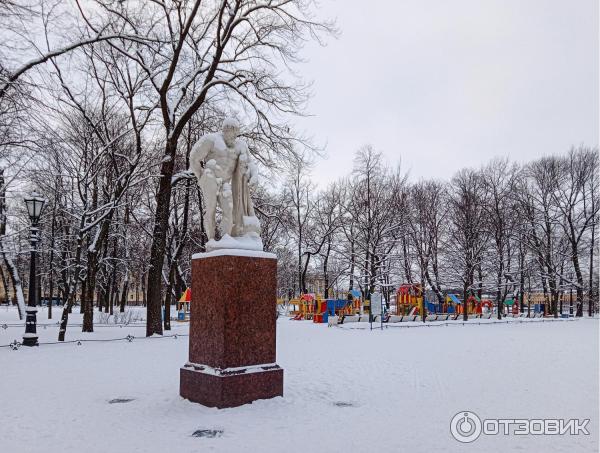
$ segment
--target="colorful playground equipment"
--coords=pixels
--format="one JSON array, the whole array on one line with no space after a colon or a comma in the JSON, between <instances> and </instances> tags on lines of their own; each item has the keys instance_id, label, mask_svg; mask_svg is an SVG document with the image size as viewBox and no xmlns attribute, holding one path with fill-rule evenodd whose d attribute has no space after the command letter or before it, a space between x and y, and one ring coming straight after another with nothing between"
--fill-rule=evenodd
<instances>
[{"instance_id":1,"label":"colorful playground equipment","mask_svg":"<svg viewBox=\"0 0 600 453\"><path fill-rule=\"evenodd\" d=\"M532 312L536 315L541 316L545 316L551 312L551 304L549 295L539 292L541 293L529 293L525 294L524 300L526 301L526 305L530 305ZM525 309L528 311L528 308Z\"/></svg>"},{"instance_id":2,"label":"colorful playground equipment","mask_svg":"<svg viewBox=\"0 0 600 453\"><path fill-rule=\"evenodd\" d=\"M347 298L350 302L351 300L352 308L352 312L353 314L357 314L361 312L361 301L362 295L361 291L357 290L350 290L348 293Z\"/></svg>"},{"instance_id":3,"label":"colorful playground equipment","mask_svg":"<svg viewBox=\"0 0 600 453\"><path fill-rule=\"evenodd\" d=\"M313 318L313 322L318 323L327 323L330 316L337 316L341 317L354 314L353 311L353 305L352 301L341 299L317 299L315 312Z\"/></svg>"},{"instance_id":4,"label":"colorful playground equipment","mask_svg":"<svg viewBox=\"0 0 600 453\"><path fill-rule=\"evenodd\" d=\"M328 322L328 317L333 315L344 316L359 314L364 307L362 305L361 292L357 290L348 291L346 299L335 298L325 299L320 294L303 294L296 298L290 300L289 305L291 308L289 312L292 320L312 320L317 323L324 323Z\"/></svg>"},{"instance_id":5,"label":"colorful playground equipment","mask_svg":"<svg viewBox=\"0 0 600 453\"><path fill-rule=\"evenodd\" d=\"M514 298L509 298L504 301L505 313L507 312L512 314L513 315L518 315L519 313L519 301Z\"/></svg>"},{"instance_id":6,"label":"colorful playground equipment","mask_svg":"<svg viewBox=\"0 0 600 453\"><path fill-rule=\"evenodd\" d=\"M187 287L179 300L176 305L177 311L177 320L182 322L189 321L190 310L191 294L191 288Z\"/></svg>"},{"instance_id":7,"label":"colorful playground equipment","mask_svg":"<svg viewBox=\"0 0 600 453\"><path fill-rule=\"evenodd\" d=\"M424 300L422 288L421 284L403 284L398 289L396 295L396 315L402 316L403 315L424 315Z\"/></svg>"},{"instance_id":8,"label":"colorful playground equipment","mask_svg":"<svg viewBox=\"0 0 600 453\"><path fill-rule=\"evenodd\" d=\"M455 308L461 304L461 302L455 294L448 294L445 299L443 303L439 303L426 301L426 305L427 313L436 314L453 314L457 313L457 308Z\"/></svg>"},{"instance_id":9,"label":"colorful playground equipment","mask_svg":"<svg viewBox=\"0 0 600 453\"><path fill-rule=\"evenodd\" d=\"M494 305L492 301L486 299L482 300L477 296L472 293L467 299L467 314L472 315L491 314L493 311L493 307ZM458 304L455 305L457 314L464 314L464 308L462 302L458 301ZM454 296L457 300L456 296Z\"/></svg>"},{"instance_id":10,"label":"colorful playground equipment","mask_svg":"<svg viewBox=\"0 0 600 453\"><path fill-rule=\"evenodd\" d=\"M315 294L302 294L299 298L290 300L289 305L294 308L289 312L292 316L292 319L295 320L312 319L314 312L314 306Z\"/></svg>"},{"instance_id":11,"label":"colorful playground equipment","mask_svg":"<svg viewBox=\"0 0 600 453\"><path fill-rule=\"evenodd\" d=\"M421 284L403 284L398 289L396 295L396 304L392 306L392 310L383 314L383 323L460 320L463 314L464 308L462 300L455 294L447 294L444 301L440 303L435 295L430 295L432 300L428 300ZM353 322L379 322L378 317L370 318L368 301L363 301L360 291L356 290L346 293L346 298L335 298L325 299L319 294L304 294L297 298L289 301L291 315L293 320L311 320L315 323L327 323L342 324ZM495 305L490 299L480 298L475 294L471 294L467 298L466 306L468 318L477 318L490 319L494 313ZM541 293L525 294L524 301L531 303L531 317L542 317L550 313L548 297ZM521 311L520 300L515 297L510 297L503 302L505 309L505 316L520 317L529 316L528 307ZM189 311L189 303L177 306ZM180 303L185 300L183 295Z\"/></svg>"}]
</instances>

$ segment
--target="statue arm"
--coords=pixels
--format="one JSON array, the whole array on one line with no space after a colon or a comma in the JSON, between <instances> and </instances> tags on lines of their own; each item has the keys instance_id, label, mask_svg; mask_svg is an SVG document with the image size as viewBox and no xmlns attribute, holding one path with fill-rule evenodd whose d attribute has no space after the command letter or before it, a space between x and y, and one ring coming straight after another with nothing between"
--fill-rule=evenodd
<instances>
[{"instance_id":1,"label":"statue arm","mask_svg":"<svg viewBox=\"0 0 600 453\"><path fill-rule=\"evenodd\" d=\"M203 171L203 164L212 149L213 145L212 140L206 138L200 140L194 144L190 153L190 169L195 173L198 178L202 175Z\"/></svg>"},{"instance_id":2,"label":"statue arm","mask_svg":"<svg viewBox=\"0 0 600 453\"><path fill-rule=\"evenodd\" d=\"M258 183L258 172L254 162L250 161L248 163L248 177L250 186L255 187Z\"/></svg>"},{"instance_id":3,"label":"statue arm","mask_svg":"<svg viewBox=\"0 0 600 453\"><path fill-rule=\"evenodd\" d=\"M243 166L244 171L243 172L245 175L250 186L255 186L258 182L258 172L256 167L254 163L251 158L250 153L246 146L242 150L238 159L240 160Z\"/></svg>"}]
</instances>

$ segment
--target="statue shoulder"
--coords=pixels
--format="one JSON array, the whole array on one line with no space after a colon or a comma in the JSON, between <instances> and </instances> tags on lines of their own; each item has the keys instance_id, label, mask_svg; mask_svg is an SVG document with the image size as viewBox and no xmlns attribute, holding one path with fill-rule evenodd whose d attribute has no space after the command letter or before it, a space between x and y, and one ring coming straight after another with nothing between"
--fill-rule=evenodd
<instances>
[{"instance_id":1,"label":"statue shoulder","mask_svg":"<svg viewBox=\"0 0 600 453\"><path fill-rule=\"evenodd\" d=\"M212 144L212 145L216 145L219 141L223 141L222 140L218 133L208 133L201 137L200 141Z\"/></svg>"},{"instance_id":2,"label":"statue shoulder","mask_svg":"<svg viewBox=\"0 0 600 453\"><path fill-rule=\"evenodd\" d=\"M215 140L212 133L210 133L202 136L196 141L193 147L193 150L203 148L210 147L214 146L215 142Z\"/></svg>"},{"instance_id":3,"label":"statue shoulder","mask_svg":"<svg viewBox=\"0 0 600 453\"><path fill-rule=\"evenodd\" d=\"M248 154L248 146L245 140L238 138L235 143L235 148L239 155Z\"/></svg>"}]
</instances>

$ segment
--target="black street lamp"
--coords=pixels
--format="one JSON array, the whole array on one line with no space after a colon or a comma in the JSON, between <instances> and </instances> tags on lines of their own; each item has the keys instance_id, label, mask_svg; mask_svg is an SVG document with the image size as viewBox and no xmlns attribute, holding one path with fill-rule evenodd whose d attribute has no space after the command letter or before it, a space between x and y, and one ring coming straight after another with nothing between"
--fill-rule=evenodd
<instances>
[{"instance_id":1,"label":"black street lamp","mask_svg":"<svg viewBox=\"0 0 600 453\"><path fill-rule=\"evenodd\" d=\"M569 316L573 318L573 286L572 282L574 277L572 272L570 272L569 277L570 294L569 299Z\"/></svg>"},{"instance_id":2,"label":"black street lamp","mask_svg":"<svg viewBox=\"0 0 600 453\"><path fill-rule=\"evenodd\" d=\"M26 204L31 223L30 232L31 251L30 266L29 288L28 297L28 305L26 309L26 317L25 332L23 336L23 346L38 346L38 338L36 330L37 317L36 298L36 247L39 240L38 233L38 222L46 200L33 191L30 197L24 200Z\"/></svg>"}]
</instances>

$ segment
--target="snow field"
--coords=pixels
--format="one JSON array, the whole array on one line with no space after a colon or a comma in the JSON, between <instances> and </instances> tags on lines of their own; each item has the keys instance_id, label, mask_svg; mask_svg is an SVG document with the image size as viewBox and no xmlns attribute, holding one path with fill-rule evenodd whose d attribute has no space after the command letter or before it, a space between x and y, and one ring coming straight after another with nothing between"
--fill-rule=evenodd
<instances>
[{"instance_id":1,"label":"snow field","mask_svg":"<svg viewBox=\"0 0 600 453\"><path fill-rule=\"evenodd\" d=\"M183 400L179 395L179 368L187 361L188 337L139 339L128 341L71 343L18 349L0 348L0 452L139 452L258 451L262 452L467 451L589 452L598 451L598 318L572 321L459 325L425 328L392 328L369 331L368 325L334 328L283 318L278 321L278 364L285 369L284 397L260 401L239 408L216 410ZM590 418L590 436L482 436L472 444L460 444L450 436L449 423L456 412L470 410L484 418ZM123 338L127 335L144 337L144 326L98 327L93 334L83 334L78 327L69 327L66 340ZM22 336L19 327L0 328L0 346ZM56 341L57 326L38 329L41 341ZM18 323L16 313L0 308L0 323ZM191 436L197 430L222 430L213 438ZM186 335L188 325L175 323L171 334ZM71 323L80 322L80 315L73 313ZM40 323L45 322L45 310L40 310ZM109 403L113 399L129 399L133 401Z\"/></svg>"}]
</instances>

